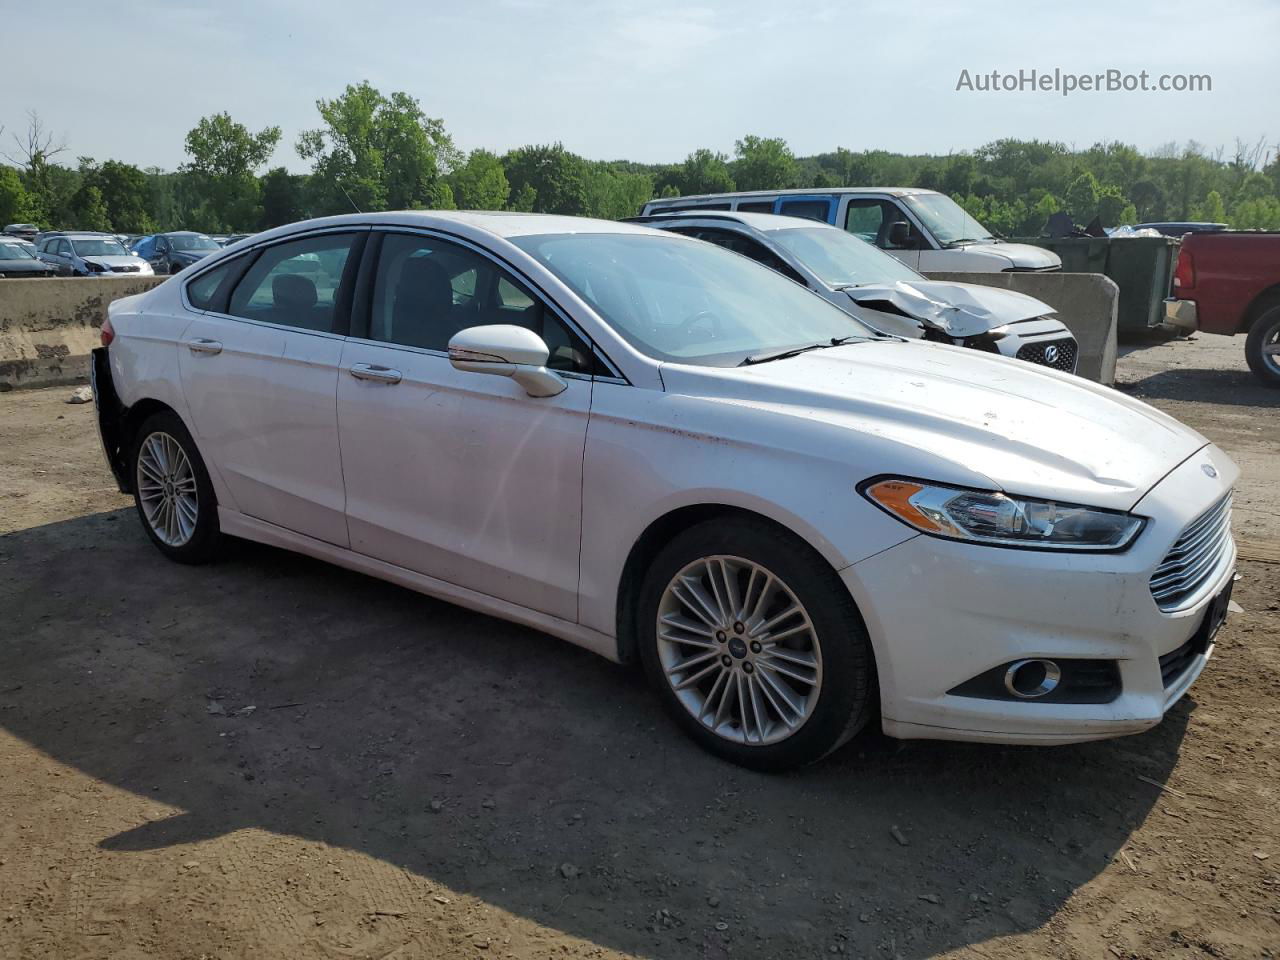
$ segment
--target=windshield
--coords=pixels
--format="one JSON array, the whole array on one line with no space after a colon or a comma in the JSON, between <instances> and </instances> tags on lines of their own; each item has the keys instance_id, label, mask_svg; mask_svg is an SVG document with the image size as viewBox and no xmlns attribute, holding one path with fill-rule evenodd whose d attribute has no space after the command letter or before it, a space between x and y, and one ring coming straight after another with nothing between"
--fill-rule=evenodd
<instances>
[{"instance_id":1,"label":"windshield","mask_svg":"<svg viewBox=\"0 0 1280 960\"><path fill-rule=\"evenodd\" d=\"M906 195L902 199L942 245L996 239L985 227L948 196L941 194Z\"/></svg>"},{"instance_id":2,"label":"windshield","mask_svg":"<svg viewBox=\"0 0 1280 960\"><path fill-rule=\"evenodd\" d=\"M0 242L0 259L14 260L29 259L36 259L26 248L18 244Z\"/></svg>"},{"instance_id":3,"label":"windshield","mask_svg":"<svg viewBox=\"0 0 1280 960\"><path fill-rule=\"evenodd\" d=\"M817 275L827 286L836 287L874 283L892 283L898 281L919 281L923 277L892 256L842 230L828 227L780 229L769 231L769 237Z\"/></svg>"},{"instance_id":4,"label":"windshield","mask_svg":"<svg viewBox=\"0 0 1280 960\"><path fill-rule=\"evenodd\" d=\"M540 261L598 312L617 333L646 355L662 360L720 366L734 365L750 356L849 337L874 337L874 332L822 298L772 270L717 246L668 234L579 234L514 237L511 241Z\"/></svg>"},{"instance_id":5,"label":"windshield","mask_svg":"<svg viewBox=\"0 0 1280 960\"><path fill-rule=\"evenodd\" d=\"M128 256L127 251L117 240L110 238L78 238L71 241L75 254L80 257L95 256Z\"/></svg>"},{"instance_id":6,"label":"windshield","mask_svg":"<svg viewBox=\"0 0 1280 960\"><path fill-rule=\"evenodd\" d=\"M172 249L183 251L213 251L221 249L217 243L208 236L200 235L173 235L168 238Z\"/></svg>"}]
</instances>

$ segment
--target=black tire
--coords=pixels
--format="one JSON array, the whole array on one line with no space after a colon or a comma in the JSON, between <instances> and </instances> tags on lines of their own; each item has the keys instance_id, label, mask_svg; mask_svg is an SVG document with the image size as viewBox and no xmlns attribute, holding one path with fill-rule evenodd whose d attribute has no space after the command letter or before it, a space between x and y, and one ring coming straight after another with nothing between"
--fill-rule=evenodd
<instances>
[{"instance_id":1,"label":"black tire","mask_svg":"<svg viewBox=\"0 0 1280 960\"><path fill-rule=\"evenodd\" d=\"M192 437L179 417L171 411L159 411L145 420L134 437L129 462L136 509L141 523L149 538L164 555L174 561L187 564L204 564L217 558L222 539L217 514L217 502L206 466ZM139 456L148 438L162 433L176 441L191 466L196 486L197 514L193 532L185 542L175 545L164 542L153 528L144 508L139 479Z\"/></svg>"},{"instance_id":2,"label":"black tire","mask_svg":"<svg viewBox=\"0 0 1280 960\"><path fill-rule=\"evenodd\" d=\"M1263 353L1264 347L1280 343L1280 303L1266 310L1254 320L1246 340L1245 353L1247 362L1252 372L1265 384L1272 387L1280 387L1280 355L1273 355L1269 360Z\"/></svg>"},{"instance_id":3,"label":"black tire","mask_svg":"<svg viewBox=\"0 0 1280 960\"><path fill-rule=\"evenodd\" d=\"M874 714L879 695L874 659L864 623L847 589L829 564L812 547L784 529L766 521L737 517L705 521L683 532L659 552L643 580L637 605L639 649L645 672L669 712L686 733L707 750L741 766L764 771L780 771L813 763L840 747L863 728ZM661 664L657 632L657 617L664 592L674 577L697 559L721 555L738 557L763 566L787 586L807 612L820 646L822 669L820 686L809 716L797 730L778 742L752 745L720 737L691 714L673 690Z\"/></svg>"}]
</instances>

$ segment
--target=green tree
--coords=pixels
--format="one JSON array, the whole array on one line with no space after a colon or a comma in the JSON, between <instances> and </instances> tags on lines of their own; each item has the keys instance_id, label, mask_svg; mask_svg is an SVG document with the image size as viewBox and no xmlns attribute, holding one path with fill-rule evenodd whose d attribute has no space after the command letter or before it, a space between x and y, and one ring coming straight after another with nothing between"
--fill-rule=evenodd
<instances>
[{"instance_id":1,"label":"green tree","mask_svg":"<svg viewBox=\"0 0 1280 960\"><path fill-rule=\"evenodd\" d=\"M100 164L82 158L80 171L82 191L90 188L97 189L113 229L120 232L137 233L155 232L155 224L147 205L147 177L140 168L111 159Z\"/></svg>"},{"instance_id":2,"label":"green tree","mask_svg":"<svg viewBox=\"0 0 1280 960\"><path fill-rule=\"evenodd\" d=\"M1084 171L1077 176L1067 189L1064 199L1065 208L1077 224L1088 224L1098 213L1099 187L1097 179L1090 171Z\"/></svg>"},{"instance_id":3,"label":"green tree","mask_svg":"<svg viewBox=\"0 0 1280 960\"><path fill-rule=\"evenodd\" d=\"M452 186L457 208L470 210L502 210L506 205L511 192L511 187L501 162L495 154L483 149L475 149L468 156L466 162L453 171L449 178Z\"/></svg>"},{"instance_id":4,"label":"green tree","mask_svg":"<svg viewBox=\"0 0 1280 960\"><path fill-rule=\"evenodd\" d=\"M212 231L246 230L259 221L259 188L256 172L270 157L280 139L280 127L267 127L255 134L224 112L203 118L186 136L185 151L191 159L184 168L202 199L194 212L199 228Z\"/></svg>"},{"instance_id":5,"label":"green tree","mask_svg":"<svg viewBox=\"0 0 1280 960\"><path fill-rule=\"evenodd\" d=\"M587 181L589 165L583 158L566 150L561 143L542 145L530 145L513 150L504 157L503 164L512 189L519 196L529 196L524 193L526 187L532 190L532 210L536 212L570 215L582 215L588 211Z\"/></svg>"},{"instance_id":6,"label":"green tree","mask_svg":"<svg viewBox=\"0 0 1280 960\"><path fill-rule=\"evenodd\" d=\"M676 173L676 181L681 194L687 195L732 192L736 189L734 180L730 172L727 155L707 149L698 149L688 155Z\"/></svg>"},{"instance_id":7,"label":"green tree","mask_svg":"<svg viewBox=\"0 0 1280 960\"><path fill-rule=\"evenodd\" d=\"M590 165L586 178L587 204L586 212L592 216L607 219L619 219L638 215L643 206L653 195L653 180L651 175L620 170L614 164L599 163Z\"/></svg>"},{"instance_id":8,"label":"green tree","mask_svg":"<svg viewBox=\"0 0 1280 960\"><path fill-rule=\"evenodd\" d=\"M110 231L114 229L100 190L95 186L82 187L77 193L74 202L74 211L78 229L97 231Z\"/></svg>"},{"instance_id":9,"label":"green tree","mask_svg":"<svg viewBox=\"0 0 1280 960\"><path fill-rule=\"evenodd\" d=\"M28 218L30 200L18 174L14 168L0 163L0 227L8 223L22 221Z\"/></svg>"},{"instance_id":10,"label":"green tree","mask_svg":"<svg viewBox=\"0 0 1280 960\"><path fill-rule=\"evenodd\" d=\"M1096 213L1104 227L1112 227L1127 223L1132 224L1134 220L1125 220L1125 211L1133 207L1117 187L1109 185L1098 190Z\"/></svg>"},{"instance_id":11,"label":"green tree","mask_svg":"<svg viewBox=\"0 0 1280 960\"><path fill-rule=\"evenodd\" d=\"M508 203L508 209L517 212L534 212L537 200L536 191L530 184L523 184L518 191L513 192Z\"/></svg>"},{"instance_id":12,"label":"green tree","mask_svg":"<svg viewBox=\"0 0 1280 960\"><path fill-rule=\"evenodd\" d=\"M735 159L732 170L733 177L740 190L766 190L787 188L793 185L796 172L796 161L793 153L782 138L764 138L753 135L748 135L735 143Z\"/></svg>"},{"instance_id":13,"label":"green tree","mask_svg":"<svg viewBox=\"0 0 1280 960\"><path fill-rule=\"evenodd\" d=\"M1194 208L1194 219L1209 222L1221 223L1227 220L1226 212L1222 197L1216 190L1210 190L1203 202Z\"/></svg>"},{"instance_id":14,"label":"green tree","mask_svg":"<svg viewBox=\"0 0 1280 960\"><path fill-rule=\"evenodd\" d=\"M353 205L362 211L423 208L443 199L435 185L457 160L457 152L441 120L427 117L416 99L401 91L385 96L367 82L347 86L343 94L332 100L316 101L324 127L303 132L297 143L298 155L314 164L310 182L318 213L348 212Z\"/></svg>"},{"instance_id":15,"label":"green tree","mask_svg":"<svg viewBox=\"0 0 1280 960\"><path fill-rule=\"evenodd\" d=\"M260 180L260 194L261 212L258 224L258 229L267 229L295 222L306 218L305 205L305 176L292 174L284 167L277 167L267 171Z\"/></svg>"},{"instance_id":16,"label":"green tree","mask_svg":"<svg viewBox=\"0 0 1280 960\"><path fill-rule=\"evenodd\" d=\"M1038 236L1043 232L1050 217L1061 210L1061 204L1057 197L1050 193L1045 193L1029 211L1028 218L1023 224L1019 233L1024 236Z\"/></svg>"}]
</instances>

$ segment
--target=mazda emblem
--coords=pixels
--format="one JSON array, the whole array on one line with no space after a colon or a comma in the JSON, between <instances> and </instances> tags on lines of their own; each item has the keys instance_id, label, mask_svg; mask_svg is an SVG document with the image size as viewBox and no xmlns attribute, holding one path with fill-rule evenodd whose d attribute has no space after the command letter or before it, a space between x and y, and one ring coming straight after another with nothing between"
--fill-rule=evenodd
<instances>
[{"instance_id":1,"label":"mazda emblem","mask_svg":"<svg viewBox=\"0 0 1280 960\"><path fill-rule=\"evenodd\" d=\"M1059 348L1054 345L1050 345L1045 348L1044 356L1047 363L1052 364L1057 361L1059 353Z\"/></svg>"}]
</instances>

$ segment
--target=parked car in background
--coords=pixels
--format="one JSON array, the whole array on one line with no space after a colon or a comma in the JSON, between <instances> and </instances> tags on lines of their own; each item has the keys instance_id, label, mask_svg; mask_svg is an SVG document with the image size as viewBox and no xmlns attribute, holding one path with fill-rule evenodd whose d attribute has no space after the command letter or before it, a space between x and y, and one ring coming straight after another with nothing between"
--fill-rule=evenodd
<instances>
[{"instance_id":1,"label":"parked car in background","mask_svg":"<svg viewBox=\"0 0 1280 960\"><path fill-rule=\"evenodd\" d=\"M239 234L233 234L227 237L222 246L228 246L254 235L252 234L243 233Z\"/></svg>"},{"instance_id":2,"label":"parked car in background","mask_svg":"<svg viewBox=\"0 0 1280 960\"><path fill-rule=\"evenodd\" d=\"M1172 298L1166 300L1166 321L1184 332L1200 332L1223 335L1247 334L1244 353L1250 369L1263 383L1280 388L1280 233L1242 232L1193 232L1183 237L1175 267Z\"/></svg>"},{"instance_id":3,"label":"parked car in background","mask_svg":"<svg viewBox=\"0 0 1280 960\"><path fill-rule=\"evenodd\" d=\"M1221 232L1228 229L1228 224L1224 223L1202 222L1154 222L1139 224L1134 227L1135 230L1152 229L1166 236L1180 237L1188 233Z\"/></svg>"},{"instance_id":4,"label":"parked car in background","mask_svg":"<svg viewBox=\"0 0 1280 960\"><path fill-rule=\"evenodd\" d=\"M56 275L56 270L51 266L38 259L34 253L32 245L15 237L0 236L0 279L51 277Z\"/></svg>"},{"instance_id":5,"label":"parked car in background","mask_svg":"<svg viewBox=\"0 0 1280 960\"><path fill-rule=\"evenodd\" d=\"M41 234L38 249L38 258L52 266L61 276L97 276L123 274L150 275L154 272L145 260L131 254L113 235L88 232L50 232Z\"/></svg>"},{"instance_id":6,"label":"parked car in background","mask_svg":"<svg viewBox=\"0 0 1280 960\"><path fill-rule=\"evenodd\" d=\"M949 197L936 191L912 188L839 188L827 190L760 191L654 199L644 205L642 216L665 212L730 210L749 213L771 213L818 220L839 227L878 247L918 272L967 272L1052 271L1061 269L1061 259L1050 251L1032 245L1010 243L995 236Z\"/></svg>"},{"instance_id":7,"label":"parked car in background","mask_svg":"<svg viewBox=\"0 0 1280 960\"><path fill-rule=\"evenodd\" d=\"M174 274L223 248L208 235L190 231L175 231L142 238L134 248L136 254L149 262L157 274Z\"/></svg>"},{"instance_id":8,"label":"parked car in background","mask_svg":"<svg viewBox=\"0 0 1280 960\"><path fill-rule=\"evenodd\" d=\"M1136 733L1155 725L1203 671L1228 608L1236 557L1229 521L1236 466L1205 438L1138 400L1057 371L920 340L884 337L779 273L715 245L633 224L528 214L392 212L318 219L268 231L142 294L112 302L91 369L106 457L154 546L176 562L209 561L225 534L288 548L550 633L616 660L641 660L658 695L682 727L709 750L741 764L774 770L821 759L877 716L889 735L1048 745Z\"/></svg>"},{"instance_id":9,"label":"parked car in background","mask_svg":"<svg viewBox=\"0 0 1280 960\"><path fill-rule=\"evenodd\" d=\"M845 231L811 220L771 214L686 211L635 218L634 222L712 242L764 264L803 285L882 333L930 340L974 348L1074 373L1078 356L1078 343L1063 323L1052 316L1055 308L1021 293L979 285L928 280L898 260Z\"/></svg>"},{"instance_id":10,"label":"parked car in background","mask_svg":"<svg viewBox=\"0 0 1280 960\"><path fill-rule=\"evenodd\" d=\"M38 226L28 223L12 223L5 226L3 231L3 235L19 238L29 242L34 241L40 232Z\"/></svg>"}]
</instances>

